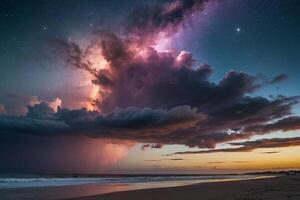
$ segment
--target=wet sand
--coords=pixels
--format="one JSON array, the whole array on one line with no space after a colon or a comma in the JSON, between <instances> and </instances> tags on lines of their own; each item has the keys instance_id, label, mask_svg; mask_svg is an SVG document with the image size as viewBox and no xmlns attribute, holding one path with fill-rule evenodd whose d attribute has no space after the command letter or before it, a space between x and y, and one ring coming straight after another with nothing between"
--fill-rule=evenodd
<instances>
[{"instance_id":1,"label":"wet sand","mask_svg":"<svg viewBox=\"0 0 300 200\"><path fill-rule=\"evenodd\" d=\"M193 185L168 188L147 189L113 193L91 196L80 198L74 198L77 200L149 200L196 200L194 199L209 200L300 200L300 175L290 175L288 176L283 176L272 178L251 180L231 181L227 182L205 183Z\"/></svg>"},{"instance_id":2,"label":"wet sand","mask_svg":"<svg viewBox=\"0 0 300 200\"><path fill-rule=\"evenodd\" d=\"M240 180L220 182L203 183L185 186L167 187L166 183L160 183L163 188L141 189L145 186L138 187L133 184L124 184L101 186L102 185L93 184L70 186L47 187L33 188L24 188L0 189L0 200L56 200L61 199L84 200L167 200L193 200L197 199L204 200L283 200L300 200L300 175L288 175L270 178L246 180ZM147 183L148 188L153 187L158 187L157 184L151 186L151 183ZM117 191L124 191L122 192L115 192Z\"/></svg>"}]
</instances>

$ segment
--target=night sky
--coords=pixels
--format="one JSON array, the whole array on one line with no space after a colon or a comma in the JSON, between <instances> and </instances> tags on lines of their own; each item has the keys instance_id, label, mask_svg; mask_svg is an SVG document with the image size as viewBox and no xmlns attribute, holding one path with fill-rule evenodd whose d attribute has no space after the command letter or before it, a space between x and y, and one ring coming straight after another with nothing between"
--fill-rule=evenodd
<instances>
[{"instance_id":1,"label":"night sky","mask_svg":"<svg viewBox=\"0 0 300 200\"><path fill-rule=\"evenodd\" d=\"M300 0L178 0L172 1L130 0L126 1L110 0L34 0L0 0L0 173L148 173L209 173L291 169L300 169L300 111L299 102L300 46Z\"/></svg>"}]
</instances>

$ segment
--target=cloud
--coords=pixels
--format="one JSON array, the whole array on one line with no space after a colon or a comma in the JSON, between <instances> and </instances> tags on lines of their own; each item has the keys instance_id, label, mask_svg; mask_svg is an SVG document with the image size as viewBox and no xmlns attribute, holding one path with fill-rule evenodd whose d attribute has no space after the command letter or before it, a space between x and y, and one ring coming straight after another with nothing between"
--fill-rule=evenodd
<instances>
[{"instance_id":1,"label":"cloud","mask_svg":"<svg viewBox=\"0 0 300 200\"><path fill-rule=\"evenodd\" d=\"M197 109L193 109L189 106L182 106L173 108L169 110L145 108L133 108L119 109L111 113L104 115L95 111L87 111L86 109L72 110L59 108L57 112L50 108L48 103L44 102L41 103L29 108L27 115L18 117L4 115L0 117L0 132L9 132L22 134L41 135L74 135L78 134L93 137L106 138L125 139L152 143L152 141L159 140L160 137L167 138L167 134L179 129L184 128L193 127L205 119L205 116L197 112ZM152 145L153 148L158 148L161 146L159 145Z\"/></svg>"},{"instance_id":2,"label":"cloud","mask_svg":"<svg viewBox=\"0 0 300 200\"><path fill-rule=\"evenodd\" d=\"M187 146L196 147L214 148L216 144L242 139L247 139L255 135L260 135L279 130L286 131L299 129L300 120L294 116L281 119L276 121L277 118L287 115L294 102L294 98L281 98L271 101L261 98L250 98L235 106L239 112L236 116L236 108L228 108L227 112L217 113L212 114L203 112L189 106L180 106L169 109L159 109L130 107L122 109L116 109L112 112L104 114L96 111L88 111L85 109L72 110L58 107L57 111L50 107L49 103L45 102L28 107L28 112L26 116L21 116L17 117L4 115L0 116L0 132L6 133L55 136L64 135L72 135L70 136L82 135L99 138L110 139L128 140L143 143L151 143L142 147L143 149L152 148L160 148L165 144L182 144ZM250 109L253 105L257 106L255 112ZM226 131L232 128L231 132ZM276 122L270 123L271 120Z\"/></svg>"},{"instance_id":3,"label":"cloud","mask_svg":"<svg viewBox=\"0 0 300 200\"><path fill-rule=\"evenodd\" d=\"M251 133L252 132L255 134L264 134L280 130L285 132L287 131L291 131L300 129L300 117L298 116L290 116L279 120L273 123L270 123L262 125L258 125L250 126L245 128L244 131L245 132Z\"/></svg>"},{"instance_id":4,"label":"cloud","mask_svg":"<svg viewBox=\"0 0 300 200\"><path fill-rule=\"evenodd\" d=\"M125 108L130 106L139 107L168 108L184 105L190 105L201 109L220 108L233 104L241 99L247 94L253 93L260 87L259 80L254 76L241 72L229 71L219 83L210 82L209 78L213 70L209 65L194 65L194 60L191 54L186 52L166 51L160 52L150 46L142 47L138 47L126 40L123 40L112 33L100 32L98 38L98 42L92 41L88 48L81 50L79 46L73 43L67 45L66 50L67 61L75 67L81 69L87 70L94 77L92 82L101 88L100 94L101 98L97 104L100 110L106 112L113 111L116 107ZM96 46L101 47L103 59L108 63L104 69L96 69L90 65L86 58L90 55L92 46ZM75 50L83 53L71 53ZM74 44L77 48L73 48Z\"/></svg>"},{"instance_id":5,"label":"cloud","mask_svg":"<svg viewBox=\"0 0 300 200\"><path fill-rule=\"evenodd\" d=\"M286 74L280 74L278 75L271 80L270 83L271 84L276 84L286 80L288 77Z\"/></svg>"},{"instance_id":6,"label":"cloud","mask_svg":"<svg viewBox=\"0 0 300 200\"><path fill-rule=\"evenodd\" d=\"M270 151L266 152L262 152L262 154L276 154L281 152L279 151Z\"/></svg>"},{"instance_id":7,"label":"cloud","mask_svg":"<svg viewBox=\"0 0 300 200\"><path fill-rule=\"evenodd\" d=\"M0 100L0 101L5 108L6 112L6 114L13 115L25 115L27 112L27 106L31 106L41 102L40 101L37 96L24 96L12 94L7 94L5 95L1 95Z\"/></svg>"},{"instance_id":8,"label":"cloud","mask_svg":"<svg viewBox=\"0 0 300 200\"><path fill-rule=\"evenodd\" d=\"M124 34L118 35L108 31L99 30L92 35L88 44L82 45L73 41L56 40L57 44L67 62L75 68L86 71L91 75L93 84L99 88L99 98L92 103L97 106L99 113L88 112L83 110L60 110L57 115L59 119L68 125L72 131L83 135L84 130L94 137L102 137L122 139L127 139L144 143L150 143L143 146L143 150L149 148L155 144L161 145L168 144L182 144L190 147L213 148L218 144L243 139L248 139L255 135L267 134L273 131L286 131L299 129L299 121L284 122L291 119L292 107L299 102L299 96L292 97L280 96L273 98L267 98L260 96L255 96L255 92L266 85L263 79L244 72L228 71L218 83L210 80L214 68L207 64L197 64L196 60L190 52L175 50L160 50L155 47L162 39L172 37L179 27L185 24L191 15L202 12L210 1L194 0L177 0L158 5L150 5L135 9L126 21ZM193 109L193 115L180 116L179 124L167 120L175 110L181 110L180 113L190 113ZM285 79L287 75L281 74L274 78L271 82L276 83ZM96 57L101 66L95 64ZM73 120L73 115L79 118Z\"/></svg>"},{"instance_id":9,"label":"cloud","mask_svg":"<svg viewBox=\"0 0 300 200\"><path fill-rule=\"evenodd\" d=\"M292 108L300 98L280 96L270 99L253 94L264 85L261 79L244 72L228 71L218 83L209 80L214 68L206 64L196 65L191 53L176 50L160 51L151 46L137 46L135 41L124 39L108 32L98 32L91 44L85 49L81 49L79 45L66 43L67 51L69 52L68 46L75 46L76 53L66 54L68 62L77 68L87 70L93 77L92 82L100 88L99 94L101 98L94 103L103 114L112 113L119 109L133 108L142 112L144 108L169 110L186 105L196 109L199 114L205 117L205 122L185 126L177 127L177 130L161 129L155 135L147 133L148 137L140 137L143 133L130 134L114 135L123 138L135 140L145 143L168 144L182 144L193 147L205 147L214 148L216 144L242 139L247 139L257 134L265 134L269 131L249 131L255 126L266 126L292 114ZM95 45L99 49L105 62L103 68L97 69L90 65L88 59L92 54ZM286 131L278 126L277 130ZM148 123L148 127L153 126Z\"/></svg>"},{"instance_id":10,"label":"cloud","mask_svg":"<svg viewBox=\"0 0 300 200\"><path fill-rule=\"evenodd\" d=\"M215 68L207 64L199 64L190 52L173 49L166 49L162 50L157 47L161 40L170 38L194 13L198 13L204 10L207 2L212 2L205 0L176 0L160 5L148 6L136 9L128 18L124 33L118 35L111 32L101 30L94 32L84 45L80 42L58 39L54 41L59 56L75 69L87 72L93 85L98 88L98 98L92 99L90 103L96 106L97 110L91 111L84 108L80 109L70 109L61 107L61 100L57 98L52 101L43 101L36 97L21 97L13 95L8 96L9 100L1 101L5 107L6 113L0 116L0 136L16 138L27 137L35 141L44 137L50 140L49 144L55 144L62 136L76 140L76 145L70 145L70 149L64 149L64 145L68 145L67 139L55 148L65 151L72 151L72 147L80 149L84 147L77 145L78 138L98 141L104 153L118 149L118 146L111 145L108 149L104 143L115 143L107 141L118 141L123 149L123 141L130 147L126 142L146 144L142 148L160 148L164 145L171 144L185 145L189 147L210 148L210 150L181 152L175 154L226 152L240 152L251 151L258 148L280 147L299 144L280 139L258 141L246 143L234 143L233 141L250 138L255 135L261 135L276 131L288 131L300 129L300 123L299 116L292 115L293 106L299 102L299 96L278 96L274 98L259 97L255 93L264 86L265 82L258 77L245 72L229 71L217 82L210 80ZM237 148L219 149L212 149L221 143L229 143ZM282 74L273 79L270 83L278 83L285 79L286 75ZM29 142L21 149L31 148L37 153L39 149L34 149L34 142ZM16 139L20 143L14 143L14 139L8 140L7 144L22 145L22 140ZM124 155L120 149L120 156L116 156L117 160ZM59 153L52 149L53 155ZM93 142L93 149L98 147ZM4 152L8 145L2 147ZM74 150L75 154L83 155ZM72 154L63 154L67 157ZM9 155L3 155L8 159Z\"/></svg>"},{"instance_id":11,"label":"cloud","mask_svg":"<svg viewBox=\"0 0 300 200\"><path fill-rule=\"evenodd\" d=\"M146 144L144 145L140 148L144 151L153 148L151 149L155 148L153 149L159 149L163 147L163 145L161 144Z\"/></svg>"},{"instance_id":12,"label":"cloud","mask_svg":"<svg viewBox=\"0 0 300 200\"><path fill-rule=\"evenodd\" d=\"M18 116L25 115L28 111L28 106L30 107L40 103L44 101L48 103L50 107L56 111L57 107L61 106L62 102L63 101L59 98L55 98L47 101L43 100L36 96L22 95L18 95L10 93L11 94L5 94L0 96L0 100L3 109L4 107L5 109L5 113L9 115L13 115Z\"/></svg>"},{"instance_id":13,"label":"cloud","mask_svg":"<svg viewBox=\"0 0 300 200\"><path fill-rule=\"evenodd\" d=\"M215 113L213 114L201 112L196 108L188 106L180 106L169 109L159 109L130 107L122 109L117 109L112 112L104 114L97 111L88 111L85 109L72 110L58 107L57 111L50 107L49 103L45 102L28 107L28 113L24 116L19 117L4 115L0 116L0 132L7 133L36 135L57 136L62 135L75 136L82 135L88 137L109 139L128 140L143 143L151 143L142 147L143 149L152 148L160 148L165 144L181 144L192 147L209 148L214 148L216 144L242 139L247 139L255 135L260 135L269 133L269 131L285 131L299 129L300 122L297 117L287 117L271 123L269 121L274 120L289 113L290 106L294 103L294 98L282 98L271 101L259 98L256 101L251 98L240 105L235 105L241 113L236 116L235 109L229 108L230 112ZM253 106L254 101L257 109L248 111L248 107ZM231 132L226 131L232 128Z\"/></svg>"},{"instance_id":14,"label":"cloud","mask_svg":"<svg viewBox=\"0 0 300 200\"><path fill-rule=\"evenodd\" d=\"M282 148L287 147L300 146L300 137L295 137L293 138L279 138L265 139L253 141L230 143L230 144L234 146L238 146L239 147L235 148L213 149L200 151L192 151L176 152L173 154L169 154L168 156L172 155L183 154L197 154L218 153L224 153L245 152L250 152L257 149L272 148ZM271 152L274 153L276 152Z\"/></svg>"}]
</instances>

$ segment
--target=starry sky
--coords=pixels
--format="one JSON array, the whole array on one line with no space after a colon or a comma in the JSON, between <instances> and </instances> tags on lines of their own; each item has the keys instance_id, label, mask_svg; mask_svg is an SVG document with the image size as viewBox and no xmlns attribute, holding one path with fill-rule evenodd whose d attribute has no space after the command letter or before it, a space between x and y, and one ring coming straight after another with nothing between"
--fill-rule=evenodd
<instances>
[{"instance_id":1,"label":"starry sky","mask_svg":"<svg viewBox=\"0 0 300 200\"><path fill-rule=\"evenodd\" d=\"M300 169L300 119L299 92L300 56L300 2L296 0L155 0L130 0L126 1L110 0L27 0L1 0L0 8L0 172L43 173L221 173L265 170Z\"/></svg>"}]
</instances>

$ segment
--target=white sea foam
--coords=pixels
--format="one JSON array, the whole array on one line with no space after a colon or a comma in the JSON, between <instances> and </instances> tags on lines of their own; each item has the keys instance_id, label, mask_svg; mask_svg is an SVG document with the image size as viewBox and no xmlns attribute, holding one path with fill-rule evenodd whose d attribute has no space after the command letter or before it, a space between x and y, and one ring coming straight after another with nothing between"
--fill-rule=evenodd
<instances>
[{"instance_id":1,"label":"white sea foam","mask_svg":"<svg viewBox=\"0 0 300 200\"><path fill-rule=\"evenodd\" d=\"M73 185L98 184L104 184L104 185L108 184L141 183L148 183L171 182L180 182L193 183L206 182L219 181L241 179L251 179L257 176L243 175L238 175L232 176L224 175L222 176L146 176L124 177L69 177L59 178L55 177L49 178L42 178L36 177L32 178L28 177L24 178L11 178L13 177L0 178L0 188L16 188L39 187L62 186Z\"/></svg>"}]
</instances>

